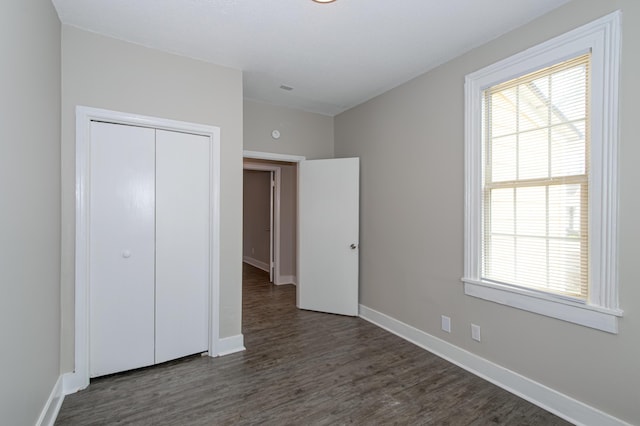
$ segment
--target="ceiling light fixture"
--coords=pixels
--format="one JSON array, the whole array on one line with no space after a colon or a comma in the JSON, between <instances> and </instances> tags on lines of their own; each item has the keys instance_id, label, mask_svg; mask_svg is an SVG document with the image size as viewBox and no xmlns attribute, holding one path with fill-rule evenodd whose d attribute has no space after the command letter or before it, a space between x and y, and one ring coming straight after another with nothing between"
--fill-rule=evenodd
<instances>
[{"instance_id":1,"label":"ceiling light fixture","mask_svg":"<svg viewBox=\"0 0 640 426\"><path fill-rule=\"evenodd\" d=\"M330 3L336 1L334 0L313 0L314 2L321 3Z\"/></svg>"}]
</instances>

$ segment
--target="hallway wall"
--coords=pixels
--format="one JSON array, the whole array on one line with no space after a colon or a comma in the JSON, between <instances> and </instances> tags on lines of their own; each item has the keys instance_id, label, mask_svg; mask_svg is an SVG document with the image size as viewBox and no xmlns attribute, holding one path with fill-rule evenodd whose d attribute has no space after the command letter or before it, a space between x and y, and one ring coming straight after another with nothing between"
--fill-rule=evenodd
<instances>
[{"instance_id":1,"label":"hallway wall","mask_svg":"<svg viewBox=\"0 0 640 426\"><path fill-rule=\"evenodd\" d=\"M333 117L264 103L245 99L243 104L244 116L244 150L303 156L308 159L327 158L332 158L334 153L334 126ZM279 130L281 135L279 139L274 139L270 136L273 130Z\"/></svg>"},{"instance_id":2,"label":"hallway wall","mask_svg":"<svg viewBox=\"0 0 640 426\"><path fill-rule=\"evenodd\" d=\"M271 173L267 171L243 170L243 259L249 258L263 264L268 270L270 261L270 235L271 217L270 213L271 205L270 193Z\"/></svg>"}]
</instances>

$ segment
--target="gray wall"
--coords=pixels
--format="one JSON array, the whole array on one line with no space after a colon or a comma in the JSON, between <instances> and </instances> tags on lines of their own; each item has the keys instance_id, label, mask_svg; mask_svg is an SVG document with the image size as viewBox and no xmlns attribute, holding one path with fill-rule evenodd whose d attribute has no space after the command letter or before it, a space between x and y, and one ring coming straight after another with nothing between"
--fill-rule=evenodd
<instances>
[{"instance_id":1,"label":"gray wall","mask_svg":"<svg viewBox=\"0 0 640 426\"><path fill-rule=\"evenodd\" d=\"M270 172L264 171L244 170L243 177L243 256L248 257L268 265L270 260L270 234L269 232L271 216L270 215L271 204L270 195Z\"/></svg>"},{"instance_id":2,"label":"gray wall","mask_svg":"<svg viewBox=\"0 0 640 426\"><path fill-rule=\"evenodd\" d=\"M334 151L334 132L333 117L262 103L245 99L244 104L244 150L304 156L308 159L332 158ZM281 137L275 141L271 136L272 130L280 130Z\"/></svg>"},{"instance_id":3,"label":"gray wall","mask_svg":"<svg viewBox=\"0 0 640 426\"><path fill-rule=\"evenodd\" d=\"M638 194L640 147L637 134L640 64L640 2L633 0L606 1L582 0L574 1L539 19L347 112L335 117L335 148L337 157L361 156L361 303L629 422L640 423L638 388L640 381L640 287L634 274L638 256L640 201ZM623 49L621 91L621 159L620 168L621 198L619 267L621 291L621 306L625 311L618 336L465 296L460 279L463 273L464 76L483 67L611 12L617 8L623 9ZM482 326L482 343L474 342L470 337L470 322ZM440 314L452 317L452 334L440 331Z\"/></svg>"},{"instance_id":4,"label":"gray wall","mask_svg":"<svg viewBox=\"0 0 640 426\"><path fill-rule=\"evenodd\" d=\"M227 337L241 333L242 182L242 73L238 71L108 38L67 26L63 26L62 35L62 253L62 372L73 370L74 328L74 284L75 214L74 210L75 160L75 105L81 105L217 126L221 127L221 202L220 337Z\"/></svg>"},{"instance_id":5,"label":"gray wall","mask_svg":"<svg viewBox=\"0 0 640 426\"><path fill-rule=\"evenodd\" d=\"M8 425L30 425L36 422L59 376L60 332L60 63L60 23L50 1L32 0L4 0L0 7L0 137L0 327L2 377L0 381L0 423Z\"/></svg>"}]
</instances>

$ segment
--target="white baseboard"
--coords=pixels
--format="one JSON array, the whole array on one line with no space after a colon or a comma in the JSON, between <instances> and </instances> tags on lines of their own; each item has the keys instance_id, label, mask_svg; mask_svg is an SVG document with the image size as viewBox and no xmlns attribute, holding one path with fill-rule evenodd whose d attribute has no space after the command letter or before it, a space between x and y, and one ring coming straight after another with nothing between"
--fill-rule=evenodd
<instances>
[{"instance_id":1,"label":"white baseboard","mask_svg":"<svg viewBox=\"0 0 640 426\"><path fill-rule=\"evenodd\" d=\"M53 426L56 420L59 411L64 399L63 388L63 376L59 376L41 413L36 423L36 426Z\"/></svg>"},{"instance_id":2,"label":"white baseboard","mask_svg":"<svg viewBox=\"0 0 640 426\"><path fill-rule=\"evenodd\" d=\"M247 350L244 346L244 338L242 334L237 335L224 338L220 338L218 342L218 356L223 356L242 351Z\"/></svg>"},{"instance_id":3,"label":"white baseboard","mask_svg":"<svg viewBox=\"0 0 640 426\"><path fill-rule=\"evenodd\" d=\"M400 321L360 304L360 317L442 358L558 416L577 425L611 426L630 425L621 420L548 387L503 367Z\"/></svg>"},{"instance_id":4,"label":"white baseboard","mask_svg":"<svg viewBox=\"0 0 640 426\"><path fill-rule=\"evenodd\" d=\"M243 256L243 262L255 267L264 271L269 272L269 264L247 256Z\"/></svg>"},{"instance_id":5,"label":"white baseboard","mask_svg":"<svg viewBox=\"0 0 640 426\"><path fill-rule=\"evenodd\" d=\"M282 285L291 284L296 285L296 276L294 275L281 275L279 278L278 282L274 283L277 285Z\"/></svg>"}]
</instances>

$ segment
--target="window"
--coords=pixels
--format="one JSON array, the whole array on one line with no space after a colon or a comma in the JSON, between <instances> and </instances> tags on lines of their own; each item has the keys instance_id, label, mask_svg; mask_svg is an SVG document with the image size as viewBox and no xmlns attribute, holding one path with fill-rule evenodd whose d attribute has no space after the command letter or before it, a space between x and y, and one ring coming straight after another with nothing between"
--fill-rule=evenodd
<instances>
[{"instance_id":1,"label":"window","mask_svg":"<svg viewBox=\"0 0 640 426\"><path fill-rule=\"evenodd\" d=\"M465 252L465 294L610 332L617 333L617 318L623 313L618 309L616 260L617 180L617 96L620 18L618 12L467 76L466 83L466 195Z\"/></svg>"},{"instance_id":2,"label":"window","mask_svg":"<svg viewBox=\"0 0 640 426\"><path fill-rule=\"evenodd\" d=\"M483 90L482 131L483 161L483 244L481 277L485 280L586 300L588 295L588 168L589 140L588 105L590 53Z\"/></svg>"}]
</instances>

